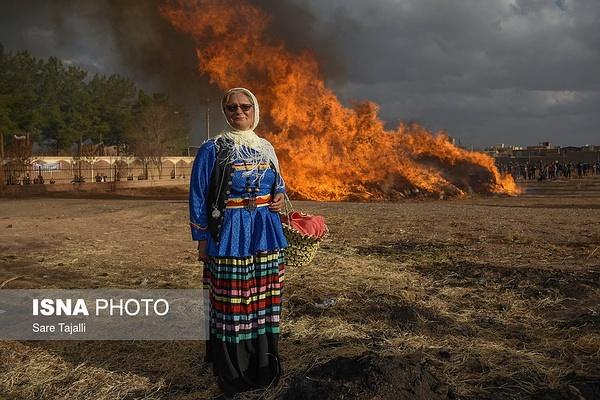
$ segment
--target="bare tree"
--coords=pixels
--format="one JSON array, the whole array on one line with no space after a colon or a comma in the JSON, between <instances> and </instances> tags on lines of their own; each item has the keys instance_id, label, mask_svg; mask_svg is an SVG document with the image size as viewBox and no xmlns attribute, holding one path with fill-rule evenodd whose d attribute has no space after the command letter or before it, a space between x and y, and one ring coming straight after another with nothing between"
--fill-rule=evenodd
<instances>
[{"instance_id":1,"label":"bare tree","mask_svg":"<svg viewBox=\"0 0 600 400\"><path fill-rule=\"evenodd\" d=\"M104 147L103 144L96 144L90 143L88 144L81 144L81 148L80 161L85 161L90 166L91 170L92 179L94 179L94 165L100 156L102 156Z\"/></svg>"},{"instance_id":2,"label":"bare tree","mask_svg":"<svg viewBox=\"0 0 600 400\"><path fill-rule=\"evenodd\" d=\"M180 152L185 146L188 132L185 117L181 112L176 111L161 103L147 105L142 111L138 113L128 133L132 153L140 159L144 167L144 174L147 180L148 174L148 166L153 165L158 169L159 175L159 180L162 175L162 161L164 156L171 152Z\"/></svg>"},{"instance_id":3,"label":"bare tree","mask_svg":"<svg viewBox=\"0 0 600 400\"><path fill-rule=\"evenodd\" d=\"M7 166L9 170L9 178L12 182L18 180L22 175L23 183L30 183L29 171L30 171L32 159L32 145L29 138L29 134L25 134L23 135L14 135L7 150L7 154L8 161Z\"/></svg>"}]
</instances>

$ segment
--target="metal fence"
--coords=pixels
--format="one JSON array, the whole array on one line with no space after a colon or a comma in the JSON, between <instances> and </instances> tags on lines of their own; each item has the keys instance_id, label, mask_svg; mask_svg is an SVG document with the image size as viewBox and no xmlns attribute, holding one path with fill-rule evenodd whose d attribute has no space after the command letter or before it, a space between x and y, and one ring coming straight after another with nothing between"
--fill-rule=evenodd
<instances>
[{"instance_id":1,"label":"metal fence","mask_svg":"<svg viewBox=\"0 0 600 400\"><path fill-rule=\"evenodd\" d=\"M105 165L95 166L88 163L74 163L63 162L49 165L15 165L7 164L3 166L3 179L5 185L52 184L60 184L92 182L139 181L154 180L152 181L189 180L191 165L168 165L160 169L156 167L146 167L139 165L129 165L125 163L117 163L112 166Z\"/></svg>"}]
</instances>

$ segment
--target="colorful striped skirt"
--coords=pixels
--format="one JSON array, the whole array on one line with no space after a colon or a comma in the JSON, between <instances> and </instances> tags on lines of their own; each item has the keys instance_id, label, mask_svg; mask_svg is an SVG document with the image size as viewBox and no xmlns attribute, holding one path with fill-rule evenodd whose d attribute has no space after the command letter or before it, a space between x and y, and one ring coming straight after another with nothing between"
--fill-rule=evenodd
<instances>
[{"instance_id":1,"label":"colorful striped skirt","mask_svg":"<svg viewBox=\"0 0 600 400\"><path fill-rule=\"evenodd\" d=\"M221 388L227 395L277 384L282 371L278 353L279 325L281 309L281 298L285 268L283 251L269 251L246 257L212 257L204 266L203 277L204 289L209 291L210 303L210 338L206 345L206 361L211 362Z\"/></svg>"}]
</instances>

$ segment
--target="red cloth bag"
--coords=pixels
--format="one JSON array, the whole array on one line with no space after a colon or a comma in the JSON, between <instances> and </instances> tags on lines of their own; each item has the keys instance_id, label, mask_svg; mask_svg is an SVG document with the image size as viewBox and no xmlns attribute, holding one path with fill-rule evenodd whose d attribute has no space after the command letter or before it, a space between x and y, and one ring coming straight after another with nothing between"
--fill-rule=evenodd
<instances>
[{"instance_id":1,"label":"red cloth bag","mask_svg":"<svg viewBox=\"0 0 600 400\"><path fill-rule=\"evenodd\" d=\"M281 217L282 222L288 225L300 233L305 236L310 236L319 239L323 237L329 231L325 223L323 216L311 215L295 211L292 211Z\"/></svg>"}]
</instances>

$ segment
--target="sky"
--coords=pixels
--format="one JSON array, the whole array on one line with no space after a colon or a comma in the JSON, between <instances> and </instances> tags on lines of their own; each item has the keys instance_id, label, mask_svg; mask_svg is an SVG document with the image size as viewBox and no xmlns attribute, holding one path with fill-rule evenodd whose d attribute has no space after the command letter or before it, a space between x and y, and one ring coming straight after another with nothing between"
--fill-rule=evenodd
<instances>
[{"instance_id":1,"label":"sky","mask_svg":"<svg viewBox=\"0 0 600 400\"><path fill-rule=\"evenodd\" d=\"M433 131L444 130L463 145L481 148L497 144L526 146L548 141L558 146L600 144L600 0L252 0L273 17L272 31L296 51L307 47L315 53L327 84L345 104L358 100L370 100L380 104L380 117L393 129L400 121L416 121ZM192 141L200 142L205 136L205 106L208 98L213 111L217 109L218 90L196 72L194 46L191 40L174 31L156 12L156 2L152 0L120 1L115 0L75 1L66 0L17 2L0 0L0 41L8 51L28 50L37 57L55 56L94 72L123 74L146 90L166 92L185 106L191 116L194 133ZM223 124L220 114L213 112L212 130L218 130Z\"/></svg>"}]
</instances>

